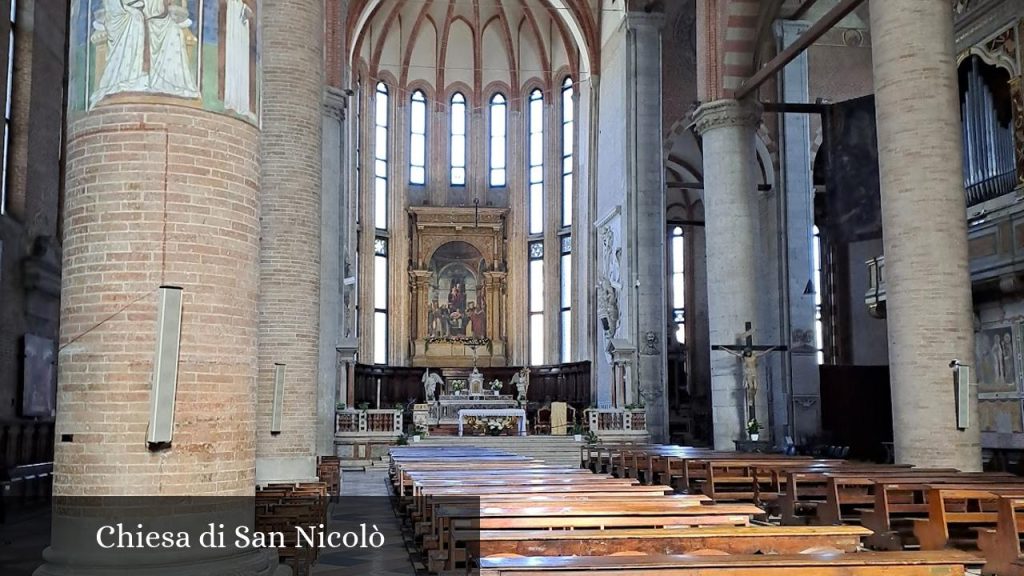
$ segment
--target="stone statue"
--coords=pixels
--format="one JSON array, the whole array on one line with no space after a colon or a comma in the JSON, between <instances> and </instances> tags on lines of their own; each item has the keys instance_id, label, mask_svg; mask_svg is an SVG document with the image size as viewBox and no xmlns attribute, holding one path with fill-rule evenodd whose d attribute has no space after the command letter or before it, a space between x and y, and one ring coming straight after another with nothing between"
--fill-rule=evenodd
<instances>
[{"instance_id":1,"label":"stone statue","mask_svg":"<svg viewBox=\"0 0 1024 576\"><path fill-rule=\"evenodd\" d=\"M517 400L521 402L525 402L527 398L527 394L529 386L529 368L524 367L513 376L510 383L516 388L517 394Z\"/></svg>"},{"instance_id":2,"label":"stone statue","mask_svg":"<svg viewBox=\"0 0 1024 576\"><path fill-rule=\"evenodd\" d=\"M425 394L425 402L429 404L434 403L435 399L435 390L438 385L443 385L443 380L440 375L432 373L428 367L421 380L424 386Z\"/></svg>"}]
</instances>

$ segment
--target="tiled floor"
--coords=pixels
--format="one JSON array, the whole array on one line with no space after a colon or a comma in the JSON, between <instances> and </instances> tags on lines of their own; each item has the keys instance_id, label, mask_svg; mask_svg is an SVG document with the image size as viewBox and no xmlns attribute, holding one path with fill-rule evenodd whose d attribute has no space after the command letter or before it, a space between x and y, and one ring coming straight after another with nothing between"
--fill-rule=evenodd
<instances>
[{"instance_id":1,"label":"tiled floor","mask_svg":"<svg viewBox=\"0 0 1024 576\"><path fill-rule=\"evenodd\" d=\"M384 546L379 549L362 550L358 549L336 551L323 553L313 571L314 576L370 575L377 576L409 576L417 574L410 553L405 543L398 518L394 515L388 496L387 475L386 470L379 469L366 472L343 472L341 502L331 507L332 523L329 529L347 532L363 523L370 527L374 526L384 535Z\"/></svg>"}]
</instances>

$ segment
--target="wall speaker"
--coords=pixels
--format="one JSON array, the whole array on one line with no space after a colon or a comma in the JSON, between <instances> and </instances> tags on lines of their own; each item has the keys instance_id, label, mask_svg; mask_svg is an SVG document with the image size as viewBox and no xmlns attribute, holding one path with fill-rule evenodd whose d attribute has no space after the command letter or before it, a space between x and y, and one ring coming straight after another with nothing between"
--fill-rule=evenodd
<instances>
[{"instance_id":1,"label":"wall speaker","mask_svg":"<svg viewBox=\"0 0 1024 576\"><path fill-rule=\"evenodd\" d=\"M281 425L283 417L284 385L285 387L285 372L286 364L275 363L274 387L273 406L271 428L271 434L279 434L281 431Z\"/></svg>"},{"instance_id":2,"label":"wall speaker","mask_svg":"<svg viewBox=\"0 0 1024 576\"><path fill-rule=\"evenodd\" d=\"M967 430L970 426L970 366L957 363L954 370L957 418L957 428L961 430Z\"/></svg>"},{"instance_id":3,"label":"wall speaker","mask_svg":"<svg viewBox=\"0 0 1024 576\"><path fill-rule=\"evenodd\" d=\"M182 291L181 287L161 286L159 290L156 343L151 386L151 410L147 438L150 449L160 449L170 445L172 438L174 418L174 409L179 358L182 309Z\"/></svg>"}]
</instances>

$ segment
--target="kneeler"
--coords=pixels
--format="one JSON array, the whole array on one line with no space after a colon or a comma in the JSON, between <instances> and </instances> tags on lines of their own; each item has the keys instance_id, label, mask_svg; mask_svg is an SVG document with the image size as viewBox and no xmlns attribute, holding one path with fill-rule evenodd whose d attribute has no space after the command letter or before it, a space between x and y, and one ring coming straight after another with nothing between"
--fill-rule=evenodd
<instances>
[{"instance_id":1,"label":"kneeler","mask_svg":"<svg viewBox=\"0 0 1024 576\"><path fill-rule=\"evenodd\" d=\"M566 435L568 430L568 407L567 403L561 402L551 402L551 435Z\"/></svg>"}]
</instances>

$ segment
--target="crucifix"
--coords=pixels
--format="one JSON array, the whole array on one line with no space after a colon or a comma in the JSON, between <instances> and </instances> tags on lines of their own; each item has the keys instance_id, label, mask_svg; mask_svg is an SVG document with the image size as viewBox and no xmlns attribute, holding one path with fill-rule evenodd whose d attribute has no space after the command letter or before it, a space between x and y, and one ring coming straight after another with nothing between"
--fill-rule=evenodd
<instances>
[{"instance_id":1,"label":"crucifix","mask_svg":"<svg viewBox=\"0 0 1024 576\"><path fill-rule=\"evenodd\" d=\"M712 350L725 352L736 357L742 361L743 388L746 394L746 400L744 408L745 421L749 422L756 417L756 396L758 389L758 368L757 363L758 359L772 352L786 351L789 347L781 345L769 346L753 344L753 330L751 321L745 323L745 332L738 335L737 340L742 341L741 345L712 345Z\"/></svg>"}]
</instances>

